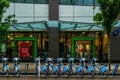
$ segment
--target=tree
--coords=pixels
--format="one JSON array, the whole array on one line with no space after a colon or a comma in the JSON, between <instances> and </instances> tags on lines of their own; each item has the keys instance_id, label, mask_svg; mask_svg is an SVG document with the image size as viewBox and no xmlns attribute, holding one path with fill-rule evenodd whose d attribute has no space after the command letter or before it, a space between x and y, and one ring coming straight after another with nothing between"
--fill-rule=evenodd
<instances>
[{"instance_id":1,"label":"tree","mask_svg":"<svg viewBox=\"0 0 120 80\"><path fill-rule=\"evenodd\" d=\"M96 23L98 24L102 24L103 28L105 33L107 33L108 39L109 40L108 43L109 43L108 46L110 46L110 34L114 25L115 21L116 22L120 15L120 0L97 0L98 4L99 2L100 13L98 13L93 17L95 18L93 18ZM109 71L110 69L110 49L108 49L108 57Z\"/></svg>"},{"instance_id":2,"label":"tree","mask_svg":"<svg viewBox=\"0 0 120 80\"><path fill-rule=\"evenodd\" d=\"M15 23L17 21L14 19L15 15L10 15L5 18L3 16L7 9L8 7L9 9L10 3L9 5L9 0L0 0L0 52L2 48L2 45L3 43L7 45L8 39L9 41L8 37L9 33L8 35L9 30L8 30L10 26L11 23ZM6 47L5 46L5 48L6 48Z\"/></svg>"}]
</instances>

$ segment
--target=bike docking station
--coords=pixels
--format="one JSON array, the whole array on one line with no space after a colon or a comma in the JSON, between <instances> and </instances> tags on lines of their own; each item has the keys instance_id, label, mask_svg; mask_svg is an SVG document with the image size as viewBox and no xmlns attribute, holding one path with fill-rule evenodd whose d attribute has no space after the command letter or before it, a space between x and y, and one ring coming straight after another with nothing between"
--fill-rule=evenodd
<instances>
[{"instance_id":1,"label":"bike docking station","mask_svg":"<svg viewBox=\"0 0 120 80\"><path fill-rule=\"evenodd\" d=\"M67 58L67 60L63 66L63 62L62 64L63 60L66 60L63 58L55 58L57 59L50 58L46 58L44 62L42 62L42 66L40 70L41 70L40 73L41 73L41 77L45 78L48 77L53 77L57 78L59 77L63 77L67 78L74 77L74 76L70 76L72 75L76 75L75 76L76 77L83 78L88 75L89 78L91 79L95 77L95 76L97 77L96 75L100 76L103 80L104 79L108 77L108 75L114 76L118 70L119 65L118 67L118 65L113 65L115 66L112 73L113 74L109 73L108 66L106 64L102 63L97 63L98 58L97 60L97 58L92 58L89 60L88 60L85 58ZM74 61L78 61L80 63L78 64L74 63Z\"/></svg>"},{"instance_id":2,"label":"bike docking station","mask_svg":"<svg viewBox=\"0 0 120 80\"><path fill-rule=\"evenodd\" d=\"M13 69L9 68L8 61L10 59L5 57L0 59L2 62L2 69L1 76L10 77L8 76L13 75L13 77L15 77L19 78L22 73L26 76L31 75L30 73L34 74L35 75L39 78L46 78L50 77L57 78L61 77L68 78L75 77L82 78L87 77L91 79L95 77L95 76L98 77L98 76L103 79L107 78L111 76L112 76L113 79L117 74L118 76L117 72L119 67L119 64L116 64L112 65L113 68L111 72L108 70L108 66L105 64L101 63L97 63L98 59L96 58L92 58L88 60L85 58L66 58L68 59L60 58L55 58L57 59L49 58L41 58L39 57L34 59L35 65L34 64L32 65L28 63L23 64L24 66L24 68L20 67L21 63L20 65L20 58L16 57L11 60L13 60L12 64L13 63L11 67L13 66ZM28 68L30 65L31 67L35 66L35 69L31 68L32 69ZM33 72L34 71L30 72L31 73L27 72L30 70L31 71L31 69L35 71ZM23 72L21 70L22 68ZM12 70L9 70L10 69Z\"/></svg>"}]
</instances>

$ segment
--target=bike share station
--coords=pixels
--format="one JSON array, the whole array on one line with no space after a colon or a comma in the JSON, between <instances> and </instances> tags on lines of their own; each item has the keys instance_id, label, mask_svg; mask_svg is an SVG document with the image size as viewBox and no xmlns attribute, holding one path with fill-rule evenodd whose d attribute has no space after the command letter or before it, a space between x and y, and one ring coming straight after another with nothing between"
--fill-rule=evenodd
<instances>
[{"instance_id":1,"label":"bike share station","mask_svg":"<svg viewBox=\"0 0 120 80\"><path fill-rule=\"evenodd\" d=\"M99 67L97 63L96 63L98 59L96 58L95 57L95 44L94 46L95 39L92 37L73 37L72 40L72 57L71 57L67 59L67 63L65 64L61 63L66 59L62 58L55 58L57 59L50 58L46 58L44 62L41 64L40 61L43 60L39 57L37 57L37 39L32 37L27 38L25 37L22 38L20 37L14 39L15 44L14 55L13 62L14 68L12 72L12 76L13 75L16 77L20 77L21 72L19 71L21 70L20 67L19 63L21 58L30 58L30 51L27 50L30 50L30 44L25 42L26 41L33 41L34 45L33 52L32 56L33 56L35 64L35 69L32 75L37 75L37 77L42 77L44 78L49 77L53 77L57 78L62 77L68 78L73 77L75 77L71 75L74 75L80 78L84 78L85 76L83 75L88 75L89 78L93 78L97 75L98 75L102 78L107 78L109 74L108 66L105 64L101 64ZM84 57L79 58L75 58L75 45L76 41L90 41L91 45L90 50L91 55L89 61L88 59L88 63L86 63L87 58L82 58ZM8 60L8 58L2 58L3 65L2 74L4 76L9 77L9 73L11 73L9 69L9 65L7 64ZM24 70L23 74L27 76L27 75L31 75L28 72L29 68L27 67L31 66L27 63L25 63L24 66ZM114 77L116 73L118 70L119 65L115 64L117 65L114 65L114 68L111 75ZM17 54L17 41L23 41L18 45L20 45L18 53L19 52L21 53ZM73 61L78 60L79 63L77 64ZM41 67L39 66L41 65Z\"/></svg>"}]
</instances>

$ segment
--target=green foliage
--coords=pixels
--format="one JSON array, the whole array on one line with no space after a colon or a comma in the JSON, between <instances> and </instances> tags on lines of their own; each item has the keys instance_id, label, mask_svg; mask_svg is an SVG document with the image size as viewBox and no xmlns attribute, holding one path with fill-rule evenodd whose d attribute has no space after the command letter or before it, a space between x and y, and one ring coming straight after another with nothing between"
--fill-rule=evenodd
<instances>
[{"instance_id":1,"label":"green foliage","mask_svg":"<svg viewBox=\"0 0 120 80\"><path fill-rule=\"evenodd\" d=\"M17 22L14 18L15 18L15 15L11 15L7 16L4 20L3 17L3 15L6 11L8 7L9 9L10 3L9 5L9 0L0 0L0 46L2 43L7 43L9 39L8 38L9 32L8 28L9 30L10 24ZM1 46L0 49L1 51ZM6 44L6 45L7 45L8 44Z\"/></svg>"},{"instance_id":2,"label":"green foliage","mask_svg":"<svg viewBox=\"0 0 120 80\"><path fill-rule=\"evenodd\" d=\"M0 0L0 23L3 17L3 13L5 13L7 8L10 6L9 3L9 1L7 0Z\"/></svg>"},{"instance_id":3,"label":"green foliage","mask_svg":"<svg viewBox=\"0 0 120 80\"><path fill-rule=\"evenodd\" d=\"M101 14L102 13L97 13L93 18L94 21L98 24L100 24L102 22L103 18Z\"/></svg>"},{"instance_id":4,"label":"green foliage","mask_svg":"<svg viewBox=\"0 0 120 80\"><path fill-rule=\"evenodd\" d=\"M112 29L113 25L119 16L120 14L120 0L97 0L100 5L100 10L101 12L96 14L93 19L94 19L95 22L100 23L102 24L104 28L108 35L109 36Z\"/></svg>"}]
</instances>

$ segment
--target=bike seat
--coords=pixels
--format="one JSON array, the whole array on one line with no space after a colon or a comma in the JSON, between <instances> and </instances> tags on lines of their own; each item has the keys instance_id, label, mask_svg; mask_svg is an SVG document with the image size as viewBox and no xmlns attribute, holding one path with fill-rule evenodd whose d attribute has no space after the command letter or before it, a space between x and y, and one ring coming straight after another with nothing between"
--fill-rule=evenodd
<instances>
[{"instance_id":1,"label":"bike seat","mask_svg":"<svg viewBox=\"0 0 120 80\"><path fill-rule=\"evenodd\" d=\"M14 63L16 60L16 62L19 61L20 58L13 58Z\"/></svg>"},{"instance_id":2,"label":"bike seat","mask_svg":"<svg viewBox=\"0 0 120 80\"><path fill-rule=\"evenodd\" d=\"M2 60L1 58L2 62L7 62L8 60L8 58L2 58Z\"/></svg>"}]
</instances>

